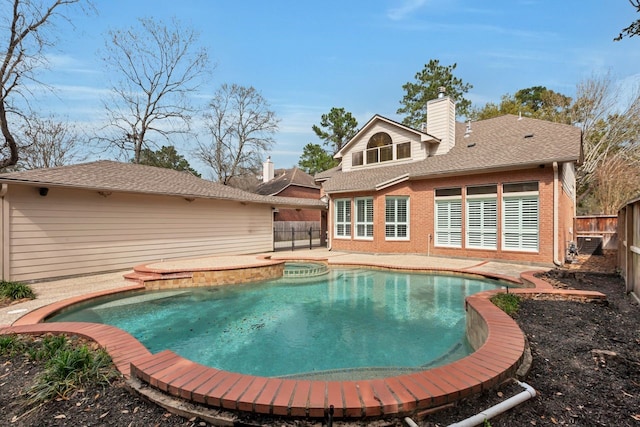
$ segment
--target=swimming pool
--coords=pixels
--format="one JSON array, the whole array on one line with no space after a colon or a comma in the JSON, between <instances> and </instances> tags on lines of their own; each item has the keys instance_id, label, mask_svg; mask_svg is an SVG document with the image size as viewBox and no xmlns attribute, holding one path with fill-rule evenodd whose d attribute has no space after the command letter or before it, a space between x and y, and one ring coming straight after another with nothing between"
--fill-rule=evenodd
<instances>
[{"instance_id":1,"label":"swimming pool","mask_svg":"<svg viewBox=\"0 0 640 427\"><path fill-rule=\"evenodd\" d=\"M332 268L326 276L302 281L288 278L252 284L138 293L104 299L73 307L47 321L82 321L111 324L127 331L139 340L152 352L170 349L188 359L223 370L255 375L320 379L373 378L395 375L402 372L424 370L465 356L472 351L466 340L464 298L468 295L500 286L499 282L462 276L363 269L344 269Z\"/></svg>"}]
</instances>

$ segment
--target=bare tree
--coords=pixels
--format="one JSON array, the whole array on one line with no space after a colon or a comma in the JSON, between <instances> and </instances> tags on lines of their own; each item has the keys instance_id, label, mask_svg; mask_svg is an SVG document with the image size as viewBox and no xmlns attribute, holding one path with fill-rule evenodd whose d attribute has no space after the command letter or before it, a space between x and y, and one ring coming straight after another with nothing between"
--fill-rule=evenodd
<instances>
[{"instance_id":1,"label":"bare tree","mask_svg":"<svg viewBox=\"0 0 640 427\"><path fill-rule=\"evenodd\" d=\"M198 46L199 34L183 26L174 18L169 26L149 18L139 20L139 28L110 31L103 59L113 80L112 89L113 96L105 102L110 128L114 131L102 140L124 151L133 151L133 162L139 163L141 150L157 144L153 139L155 135L167 140L169 135L188 131L190 118L193 113L189 97L197 91L210 69L208 53L206 48Z\"/></svg>"},{"instance_id":2,"label":"bare tree","mask_svg":"<svg viewBox=\"0 0 640 427\"><path fill-rule=\"evenodd\" d=\"M20 142L21 154L18 164L20 168L29 169L57 167L86 160L86 155L82 153L79 136L74 125L58 120L54 117L42 118L32 116L27 119L21 129L19 138Z\"/></svg>"},{"instance_id":3,"label":"bare tree","mask_svg":"<svg viewBox=\"0 0 640 427\"><path fill-rule=\"evenodd\" d=\"M609 215L616 214L623 203L637 196L640 192L640 171L639 162L619 154L611 156L595 172L592 181L594 190L589 200L589 209L592 213Z\"/></svg>"},{"instance_id":4,"label":"bare tree","mask_svg":"<svg viewBox=\"0 0 640 427\"><path fill-rule=\"evenodd\" d=\"M209 111L204 115L210 138L207 142L199 142L195 154L199 159L212 168L217 181L228 186L234 179L247 174L253 174L260 169L265 154L272 146L274 142L273 137L278 128L279 121L267 102L258 91L252 87L244 87L235 84L231 85L223 84L208 105Z\"/></svg>"},{"instance_id":5,"label":"bare tree","mask_svg":"<svg viewBox=\"0 0 640 427\"><path fill-rule=\"evenodd\" d=\"M47 30L53 26L56 17L61 17L58 13L59 9L78 3L82 3L82 0L12 0L10 7L3 7L3 15L0 30L5 37L0 49L3 54L0 67L0 130L5 140L0 149L0 169L16 165L19 159L19 146L14 135L15 122L12 118L24 117L30 95L24 83L28 81L39 83L36 78L36 70L47 66L44 49L52 45L55 41ZM26 102L26 106L20 107L16 97Z\"/></svg>"},{"instance_id":6,"label":"bare tree","mask_svg":"<svg viewBox=\"0 0 640 427\"><path fill-rule=\"evenodd\" d=\"M584 159L577 172L578 187L578 201L583 202L589 198L601 199L605 196L596 194L604 186L596 184L597 171L607 170L607 162L617 162L615 167L611 171L620 170L622 166L628 164L640 168L640 113L640 90L636 89L630 93L621 93L609 75L593 77L578 84L576 101L573 106L574 121L583 129L583 143Z\"/></svg>"}]
</instances>

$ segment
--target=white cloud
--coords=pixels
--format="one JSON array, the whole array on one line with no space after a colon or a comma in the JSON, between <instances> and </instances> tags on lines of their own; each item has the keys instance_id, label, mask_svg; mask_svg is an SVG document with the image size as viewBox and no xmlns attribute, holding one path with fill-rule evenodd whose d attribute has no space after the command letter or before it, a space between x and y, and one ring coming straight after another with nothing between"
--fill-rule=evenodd
<instances>
[{"instance_id":1,"label":"white cloud","mask_svg":"<svg viewBox=\"0 0 640 427\"><path fill-rule=\"evenodd\" d=\"M404 19L409 15L425 6L430 0L404 0L403 4L396 8L389 9L387 13L388 18L394 21L399 21Z\"/></svg>"}]
</instances>

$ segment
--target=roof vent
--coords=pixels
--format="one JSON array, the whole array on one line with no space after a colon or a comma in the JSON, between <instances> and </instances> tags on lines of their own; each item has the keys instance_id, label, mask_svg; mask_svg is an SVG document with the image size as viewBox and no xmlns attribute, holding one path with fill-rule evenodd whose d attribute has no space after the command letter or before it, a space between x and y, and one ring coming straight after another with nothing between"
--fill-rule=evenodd
<instances>
[{"instance_id":1,"label":"roof vent","mask_svg":"<svg viewBox=\"0 0 640 427\"><path fill-rule=\"evenodd\" d=\"M472 132L471 125L471 120L469 120L467 124L464 136L464 138L468 138Z\"/></svg>"},{"instance_id":2,"label":"roof vent","mask_svg":"<svg viewBox=\"0 0 640 427\"><path fill-rule=\"evenodd\" d=\"M533 138L534 136L534 134L532 133L528 134L525 134L524 137L526 139Z\"/></svg>"},{"instance_id":3,"label":"roof vent","mask_svg":"<svg viewBox=\"0 0 640 427\"><path fill-rule=\"evenodd\" d=\"M437 98L444 98L444 97L446 93L446 88L442 86L441 86L439 87L438 88L438 93Z\"/></svg>"},{"instance_id":4,"label":"roof vent","mask_svg":"<svg viewBox=\"0 0 640 427\"><path fill-rule=\"evenodd\" d=\"M467 148L471 148L476 146L476 143L475 142L467 144Z\"/></svg>"}]
</instances>

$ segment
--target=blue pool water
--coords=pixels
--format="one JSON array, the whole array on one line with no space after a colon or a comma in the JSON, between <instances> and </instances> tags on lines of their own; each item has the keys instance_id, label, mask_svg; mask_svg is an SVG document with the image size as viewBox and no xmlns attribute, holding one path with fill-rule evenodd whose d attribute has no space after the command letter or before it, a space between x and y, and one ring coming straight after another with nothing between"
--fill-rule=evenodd
<instances>
[{"instance_id":1,"label":"blue pool water","mask_svg":"<svg viewBox=\"0 0 640 427\"><path fill-rule=\"evenodd\" d=\"M328 274L317 278L295 279L286 278L252 284L142 292L111 297L76 306L57 315L47 321L83 321L109 324L129 332L154 353L169 349L193 361L220 369L252 375L343 379L350 378L372 378L428 368L466 356L472 351L466 340L464 298L469 295L499 286L498 282L455 276L358 269L331 269Z\"/></svg>"}]
</instances>

